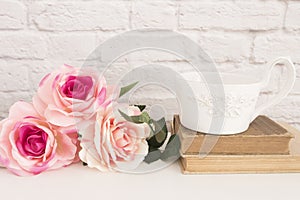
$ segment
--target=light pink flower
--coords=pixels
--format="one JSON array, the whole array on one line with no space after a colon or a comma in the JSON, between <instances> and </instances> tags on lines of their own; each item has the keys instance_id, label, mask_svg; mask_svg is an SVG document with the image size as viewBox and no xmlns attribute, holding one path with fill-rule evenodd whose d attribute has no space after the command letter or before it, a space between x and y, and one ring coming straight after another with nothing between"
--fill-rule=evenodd
<instances>
[{"instance_id":1,"label":"light pink flower","mask_svg":"<svg viewBox=\"0 0 300 200\"><path fill-rule=\"evenodd\" d=\"M77 145L77 134L75 133L69 132L69 134L63 134L58 130L39 116L32 104L21 102L16 102L10 109L9 117L0 122L0 161L2 165L14 173L21 176L31 175L35 175L47 170L57 169L71 164L76 161Z\"/></svg>"},{"instance_id":2,"label":"light pink flower","mask_svg":"<svg viewBox=\"0 0 300 200\"><path fill-rule=\"evenodd\" d=\"M52 124L61 127L63 131L68 130L72 130L78 128L77 125L88 122L94 115L99 106L104 105L106 98L106 83L104 78L100 79L94 71L80 70L65 64L60 70L57 70L45 76L40 83L37 93L33 98L33 104L39 114Z\"/></svg>"},{"instance_id":3,"label":"light pink flower","mask_svg":"<svg viewBox=\"0 0 300 200\"><path fill-rule=\"evenodd\" d=\"M143 161L148 152L148 145L146 139L150 134L150 129L148 125L144 123L138 124L126 121L118 113L114 113L113 110L112 103L105 109L101 109L97 114L97 119L95 125L91 126L83 132L83 137L81 143L82 148L79 154L80 159L92 168L96 168L102 171L114 170L121 171L131 170L137 168L139 164ZM130 115L136 115L140 114L139 108L134 107L129 107L127 113Z\"/></svg>"}]
</instances>

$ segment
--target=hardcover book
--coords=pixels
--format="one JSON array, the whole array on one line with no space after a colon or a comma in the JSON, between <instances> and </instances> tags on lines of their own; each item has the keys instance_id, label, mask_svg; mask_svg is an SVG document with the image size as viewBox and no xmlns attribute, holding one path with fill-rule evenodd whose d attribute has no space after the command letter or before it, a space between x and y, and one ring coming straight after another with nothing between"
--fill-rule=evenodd
<instances>
[{"instance_id":1,"label":"hardcover book","mask_svg":"<svg viewBox=\"0 0 300 200\"><path fill-rule=\"evenodd\" d=\"M248 130L242 133L233 135L219 136L215 137L219 137L216 144L210 152L210 154L222 155L223 154L228 155L233 154L242 155L247 154L251 155L264 154L264 155L268 154L272 155L281 154L289 154L289 145L290 141L294 136L290 133L283 127L279 124L269 118L265 116L260 116L252 122ZM181 142L181 153L184 155L194 155L199 154L199 151L202 144L206 135L206 134L190 130L181 125L180 120L178 115L175 115L173 121L174 131L179 135Z\"/></svg>"},{"instance_id":2,"label":"hardcover book","mask_svg":"<svg viewBox=\"0 0 300 200\"><path fill-rule=\"evenodd\" d=\"M290 141L288 154L234 154L210 154L205 157L199 157L198 155L188 154L182 155L180 162L184 174L192 174L223 173L279 173L300 172L300 132L286 123L280 123L288 132L290 135L294 136Z\"/></svg>"}]
</instances>

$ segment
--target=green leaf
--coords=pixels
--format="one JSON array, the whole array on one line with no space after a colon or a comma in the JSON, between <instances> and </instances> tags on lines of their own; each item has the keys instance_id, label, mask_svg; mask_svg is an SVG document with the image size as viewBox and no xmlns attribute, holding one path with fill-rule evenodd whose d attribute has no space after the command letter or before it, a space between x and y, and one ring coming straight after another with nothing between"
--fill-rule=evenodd
<instances>
[{"instance_id":1,"label":"green leaf","mask_svg":"<svg viewBox=\"0 0 300 200\"><path fill-rule=\"evenodd\" d=\"M171 136L169 140L165 150L161 155L161 160L166 161L171 158L175 157L179 158L180 156L180 151L181 143L179 138L177 134L175 134Z\"/></svg>"},{"instance_id":2,"label":"green leaf","mask_svg":"<svg viewBox=\"0 0 300 200\"><path fill-rule=\"evenodd\" d=\"M144 161L149 164L156 161L160 159L161 155L161 151L158 149L153 148L149 147L149 152L145 158Z\"/></svg>"},{"instance_id":3,"label":"green leaf","mask_svg":"<svg viewBox=\"0 0 300 200\"><path fill-rule=\"evenodd\" d=\"M148 139L147 141L149 146L156 148L157 148L161 147L164 143L167 137L168 132L166 124L165 118L163 118L157 121L152 120L154 127L153 136Z\"/></svg>"},{"instance_id":4,"label":"green leaf","mask_svg":"<svg viewBox=\"0 0 300 200\"><path fill-rule=\"evenodd\" d=\"M121 88L120 92L119 97L123 96L125 94L138 84L138 82L134 82L136 83L133 83L124 87Z\"/></svg>"},{"instance_id":5,"label":"green leaf","mask_svg":"<svg viewBox=\"0 0 300 200\"><path fill-rule=\"evenodd\" d=\"M149 123L151 119L148 113L146 112L142 112L142 114L138 116L133 116L133 120L134 119L139 122L144 123L150 124Z\"/></svg>"},{"instance_id":6,"label":"green leaf","mask_svg":"<svg viewBox=\"0 0 300 200\"><path fill-rule=\"evenodd\" d=\"M146 108L146 105L135 105L133 106L138 107L141 112Z\"/></svg>"},{"instance_id":7,"label":"green leaf","mask_svg":"<svg viewBox=\"0 0 300 200\"><path fill-rule=\"evenodd\" d=\"M166 161L172 158L176 158L176 159L180 157L180 150L181 144L178 135L175 134L171 136L169 140L165 150L162 152L157 148L150 146L149 147L149 152L147 156L145 157L144 161L149 164L150 163L154 162L160 159L164 161Z\"/></svg>"},{"instance_id":8,"label":"green leaf","mask_svg":"<svg viewBox=\"0 0 300 200\"><path fill-rule=\"evenodd\" d=\"M151 121L150 117L147 112L143 112L139 115L135 116L130 116L126 114L120 110L119 111L119 112L124 119L130 122L137 123L145 123L149 124L150 119Z\"/></svg>"},{"instance_id":9,"label":"green leaf","mask_svg":"<svg viewBox=\"0 0 300 200\"><path fill-rule=\"evenodd\" d=\"M118 110L121 115L124 119L128 121L133 122L132 118L120 110Z\"/></svg>"},{"instance_id":10,"label":"green leaf","mask_svg":"<svg viewBox=\"0 0 300 200\"><path fill-rule=\"evenodd\" d=\"M173 142L174 139L176 142L176 140L179 141L180 144L180 142L179 138L177 134L173 134L173 136L172 134L167 144L168 145Z\"/></svg>"},{"instance_id":11,"label":"green leaf","mask_svg":"<svg viewBox=\"0 0 300 200\"><path fill-rule=\"evenodd\" d=\"M153 121L153 123L155 127L155 137L157 141L157 142L162 143L164 143L165 139L166 139L167 135L168 132L166 123L165 118L163 118L158 121Z\"/></svg>"}]
</instances>

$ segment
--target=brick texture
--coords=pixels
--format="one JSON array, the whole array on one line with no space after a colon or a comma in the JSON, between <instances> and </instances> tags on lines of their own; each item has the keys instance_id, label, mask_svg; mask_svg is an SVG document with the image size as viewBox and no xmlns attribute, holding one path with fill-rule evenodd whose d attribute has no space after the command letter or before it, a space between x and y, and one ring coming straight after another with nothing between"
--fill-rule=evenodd
<instances>
[{"instance_id":1,"label":"brick texture","mask_svg":"<svg viewBox=\"0 0 300 200\"><path fill-rule=\"evenodd\" d=\"M10 1L0 1L0 29L5 30L11 30L23 29L26 25L26 8L22 3Z\"/></svg>"},{"instance_id":2,"label":"brick texture","mask_svg":"<svg viewBox=\"0 0 300 200\"><path fill-rule=\"evenodd\" d=\"M185 29L205 29L216 28L234 30L265 30L281 28L282 27L284 12L285 7L283 2L277 1L252 1L221 1L223 2L215 1L198 1L185 2L181 3L180 8L180 16L179 20L180 28Z\"/></svg>"},{"instance_id":3,"label":"brick texture","mask_svg":"<svg viewBox=\"0 0 300 200\"><path fill-rule=\"evenodd\" d=\"M220 71L263 70L267 68L267 63L279 56L290 56L297 67L297 78L296 83L290 95L279 104L266 111L266 114L277 120L284 120L300 128L300 1L292 0L206 0L202 1L192 0L185 1L181 0L145 0L141 1L127 0L116 0L112 1L104 0L69 0L59 1L44 0L40 1L26 0L1 0L0 5L0 78L1 82L0 89L0 118L6 118L10 104L18 100L30 101L40 79L50 71L59 67L64 63L80 67L89 54L101 43L107 39L129 30L144 28L151 28L170 29L185 35L201 46L211 57ZM113 68L107 71L107 80L113 83L126 72L138 66L153 63L168 66L178 71L187 71L193 69L187 62L173 55L148 50L136 52L122 57L113 64ZM152 105L156 103L165 105L166 110L174 112L178 109L173 95L165 89L150 86L138 91L132 101ZM272 75L269 86L262 92L270 97L280 90L284 81L284 70L278 69ZM169 79L168 75L160 74ZM185 51L191 51L187 47Z\"/></svg>"}]
</instances>

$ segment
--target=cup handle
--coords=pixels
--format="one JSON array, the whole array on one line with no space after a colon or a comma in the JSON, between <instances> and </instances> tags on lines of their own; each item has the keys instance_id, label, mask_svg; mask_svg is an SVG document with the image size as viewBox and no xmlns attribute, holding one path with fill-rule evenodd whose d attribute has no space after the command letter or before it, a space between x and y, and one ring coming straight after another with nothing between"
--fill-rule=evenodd
<instances>
[{"instance_id":1,"label":"cup handle","mask_svg":"<svg viewBox=\"0 0 300 200\"><path fill-rule=\"evenodd\" d=\"M266 103L264 103L261 105L257 107L251 120L251 122L259 116L262 112L263 111L269 107L279 103L281 100L287 96L293 87L295 82L296 76L295 67L291 60L288 58L283 57L279 57L274 61L272 63L267 76L265 80L264 85L261 87L266 87L269 82L272 70L278 64L282 63L288 69L287 74L287 80L284 85L280 92L274 96L271 100Z\"/></svg>"}]
</instances>

